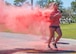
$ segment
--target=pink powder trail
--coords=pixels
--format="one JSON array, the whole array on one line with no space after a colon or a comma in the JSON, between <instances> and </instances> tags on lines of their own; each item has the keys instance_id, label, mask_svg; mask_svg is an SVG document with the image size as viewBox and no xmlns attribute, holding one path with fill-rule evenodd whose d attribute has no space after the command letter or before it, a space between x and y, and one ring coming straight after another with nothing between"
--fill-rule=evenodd
<instances>
[{"instance_id":1,"label":"pink powder trail","mask_svg":"<svg viewBox=\"0 0 76 54\"><path fill-rule=\"evenodd\" d=\"M48 9L36 7L31 8L31 6L27 5L19 7L14 6L10 5L11 6L6 5L2 0L0 0L0 23L3 23L7 28L13 32L25 33L32 34L41 35L45 36L49 34L49 22L46 22L50 19L49 18L51 11L52 10Z\"/></svg>"}]
</instances>

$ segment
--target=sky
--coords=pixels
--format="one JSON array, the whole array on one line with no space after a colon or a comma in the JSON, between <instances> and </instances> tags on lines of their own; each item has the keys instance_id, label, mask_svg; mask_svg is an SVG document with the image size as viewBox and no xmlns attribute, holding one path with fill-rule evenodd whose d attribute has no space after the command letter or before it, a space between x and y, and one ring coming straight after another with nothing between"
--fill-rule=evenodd
<instances>
[{"instance_id":1,"label":"sky","mask_svg":"<svg viewBox=\"0 0 76 54\"><path fill-rule=\"evenodd\" d=\"M75 0L62 0L63 4L64 7L67 8L71 6L71 2Z\"/></svg>"},{"instance_id":2,"label":"sky","mask_svg":"<svg viewBox=\"0 0 76 54\"><path fill-rule=\"evenodd\" d=\"M70 5L72 1L75 1L73 0L62 0L63 4L63 7L66 8L70 7L72 5ZM13 0L5 0L8 1L9 3L13 3ZM34 4L36 1L38 0L34 0Z\"/></svg>"}]
</instances>

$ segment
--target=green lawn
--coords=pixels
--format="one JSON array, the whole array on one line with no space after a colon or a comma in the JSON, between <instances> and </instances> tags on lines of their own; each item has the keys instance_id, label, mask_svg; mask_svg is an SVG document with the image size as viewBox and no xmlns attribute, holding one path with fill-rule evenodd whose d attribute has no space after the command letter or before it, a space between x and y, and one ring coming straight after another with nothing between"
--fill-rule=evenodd
<instances>
[{"instance_id":1,"label":"green lawn","mask_svg":"<svg viewBox=\"0 0 76 54\"><path fill-rule=\"evenodd\" d=\"M76 23L73 23L69 24L61 24L62 34L63 32L63 38L65 38L76 39ZM10 31L2 24L0 24L0 31L3 32L12 32Z\"/></svg>"},{"instance_id":2,"label":"green lawn","mask_svg":"<svg viewBox=\"0 0 76 54\"><path fill-rule=\"evenodd\" d=\"M67 38L76 39L76 23L73 23L69 24L61 24L62 34L63 32L63 38Z\"/></svg>"}]
</instances>

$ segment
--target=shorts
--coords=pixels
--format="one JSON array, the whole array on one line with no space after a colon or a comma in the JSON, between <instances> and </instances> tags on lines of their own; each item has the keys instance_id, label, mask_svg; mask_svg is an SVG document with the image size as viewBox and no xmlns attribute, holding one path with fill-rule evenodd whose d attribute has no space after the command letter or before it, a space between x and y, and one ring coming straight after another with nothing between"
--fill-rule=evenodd
<instances>
[{"instance_id":1,"label":"shorts","mask_svg":"<svg viewBox=\"0 0 76 54\"><path fill-rule=\"evenodd\" d=\"M60 28L60 26L49 26L49 28L54 28L56 30L58 28Z\"/></svg>"}]
</instances>

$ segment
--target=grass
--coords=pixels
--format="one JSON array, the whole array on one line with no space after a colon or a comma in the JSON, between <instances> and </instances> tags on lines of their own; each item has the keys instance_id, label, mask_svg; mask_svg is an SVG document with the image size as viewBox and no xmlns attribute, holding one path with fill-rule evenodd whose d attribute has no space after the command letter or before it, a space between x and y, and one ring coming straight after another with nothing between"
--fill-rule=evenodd
<instances>
[{"instance_id":1,"label":"grass","mask_svg":"<svg viewBox=\"0 0 76 54\"><path fill-rule=\"evenodd\" d=\"M63 32L63 38L67 38L76 39L76 23L73 23L69 24L61 24L62 34Z\"/></svg>"},{"instance_id":2,"label":"grass","mask_svg":"<svg viewBox=\"0 0 76 54\"><path fill-rule=\"evenodd\" d=\"M12 32L3 25L5 24L0 24L0 32Z\"/></svg>"},{"instance_id":3,"label":"grass","mask_svg":"<svg viewBox=\"0 0 76 54\"><path fill-rule=\"evenodd\" d=\"M69 24L61 24L62 34L63 32L63 38L65 38L76 39L76 23L73 23ZM10 31L2 24L0 24L0 31L3 32L12 32Z\"/></svg>"}]
</instances>

